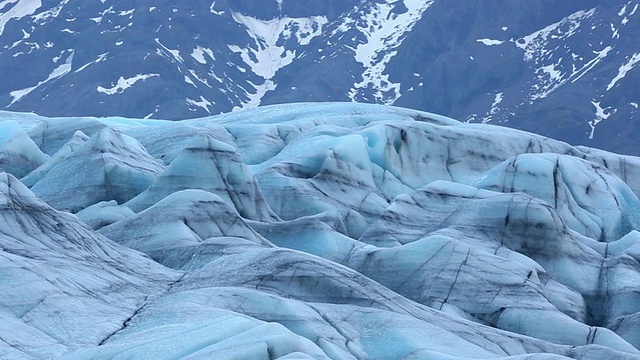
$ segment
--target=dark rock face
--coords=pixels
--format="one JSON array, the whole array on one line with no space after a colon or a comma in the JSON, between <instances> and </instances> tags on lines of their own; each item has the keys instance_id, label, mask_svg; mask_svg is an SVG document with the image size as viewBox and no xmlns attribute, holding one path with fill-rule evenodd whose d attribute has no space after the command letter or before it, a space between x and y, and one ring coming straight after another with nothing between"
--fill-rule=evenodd
<instances>
[{"instance_id":1,"label":"dark rock face","mask_svg":"<svg viewBox=\"0 0 640 360\"><path fill-rule=\"evenodd\" d=\"M382 1L331 0L311 3L300 0L276 0L266 1L232 0L175 2L93 1L5 1L0 9L0 72L7 75L0 84L0 108L17 111L31 111L45 115L112 115L174 119L192 118L260 105L304 101L356 101L398 105L439 113L465 121L497 123L550 136L566 141L631 154L640 154L638 117L640 110L638 84L640 0L511 2L506 0L434 1Z\"/></svg>"}]
</instances>

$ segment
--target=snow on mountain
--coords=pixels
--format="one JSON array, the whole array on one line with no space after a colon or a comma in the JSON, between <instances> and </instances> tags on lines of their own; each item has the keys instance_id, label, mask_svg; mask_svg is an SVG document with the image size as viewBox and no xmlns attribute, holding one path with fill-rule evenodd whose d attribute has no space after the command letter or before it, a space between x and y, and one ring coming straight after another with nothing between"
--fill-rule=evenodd
<instances>
[{"instance_id":1,"label":"snow on mountain","mask_svg":"<svg viewBox=\"0 0 640 360\"><path fill-rule=\"evenodd\" d=\"M179 121L109 118L44 118L32 114L0 113L0 127L12 130L0 152L0 253L4 269L0 302L0 356L10 358L251 358L351 359L374 358L590 358L639 359L640 269L640 159L565 143L529 133L491 125L462 123L439 115L395 107L346 103L302 103L264 107L217 116ZM23 167L25 157L40 159L38 166Z\"/></svg>"},{"instance_id":2,"label":"snow on mountain","mask_svg":"<svg viewBox=\"0 0 640 360\"><path fill-rule=\"evenodd\" d=\"M296 51L286 49L284 45L290 40L294 39L299 46L308 45L312 39L322 33L322 26L328 22L325 16L317 16L309 18L290 18L286 17L265 21L234 12L232 15L234 20L246 27L248 35L255 41L255 45L251 44L248 48L244 49L237 45L228 45L229 49L235 53L239 53L244 63L249 66L251 71L265 80L262 85L256 85L255 92L248 102L241 104L240 109L247 106L254 107L260 105L262 97L267 91L276 90L276 85L272 80L278 70L290 64L296 56Z\"/></svg>"},{"instance_id":3,"label":"snow on mountain","mask_svg":"<svg viewBox=\"0 0 640 360\"><path fill-rule=\"evenodd\" d=\"M371 87L374 91L372 95L374 99L376 103L393 104L400 96L400 83L394 83L389 80L386 67L393 56L397 53L396 49L400 46L407 32L411 31L416 22L421 18L425 10L431 5L432 1L406 1L402 3L373 3L366 12L361 10L356 19L348 17L338 30L344 31L354 27L367 37L364 43L358 44L355 49L355 58L365 69L361 76L363 80L354 84L348 95L353 101L362 101L371 95L359 94L360 89ZM406 7L399 12L393 11L402 6Z\"/></svg>"},{"instance_id":4,"label":"snow on mountain","mask_svg":"<svg viewBox=\"0 0 640 360\"><path fill-rule=\"evenodd\" d=\"M52 116L124 116L138 118L186 119L270 104L306 101L354 101L403 106L442 114L471 122L489 122L540 133L572 143L632 154L640 154L637 142L637 91L640 1L628 0L565 2L512 2L485 0L462 2L438 0L330 0L312 3L295 0L260 1L232 0L176 2L156 1L153 5L120 2L68 0L48 1L7 0L0 3L0 69L8 75L0 86L0 107Z\"/></svg>"}]
</instances>

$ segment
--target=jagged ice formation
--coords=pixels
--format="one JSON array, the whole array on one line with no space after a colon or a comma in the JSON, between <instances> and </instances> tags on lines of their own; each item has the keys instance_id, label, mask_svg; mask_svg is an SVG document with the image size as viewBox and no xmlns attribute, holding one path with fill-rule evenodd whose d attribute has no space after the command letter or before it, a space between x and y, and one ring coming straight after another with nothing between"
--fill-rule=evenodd
<instances>
[{"instance_id":1,"label":"jagged ice formation","mask_svg":"<svg viewBox=\"0 0 640 360\"><path fill-rule=\"evenodd\" d=\"M172 358L333 359L458 359L462 358L559 359L640 359L640 159L568 144L521 131L480 124L467 124L429 113L379 105L302 103L274 106L179 122L114 118L51 118L0 112L0 357L16 359Z\"/></svg>"}]
</instances>

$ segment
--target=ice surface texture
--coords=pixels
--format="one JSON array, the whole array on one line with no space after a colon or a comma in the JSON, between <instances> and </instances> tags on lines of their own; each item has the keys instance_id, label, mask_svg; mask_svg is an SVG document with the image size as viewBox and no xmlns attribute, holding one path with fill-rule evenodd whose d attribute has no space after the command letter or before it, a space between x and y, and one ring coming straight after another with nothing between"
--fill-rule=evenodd
<instances>
[{"instance_id":1,"label":"ice surface texture","mask_svg":"<svg viewBox=\"0 0 640 360\"><path fill-rule=\"evenodd\" d=\"M143 120L72 118L53 119L14 115L0 124L0 273L0 358L64 358L68 359L123 358L380 359L539 358L640 359L640 159L567 144L528 133L488 125L466 124L432 114L393 107L328 103L279 105L213 117L175 122Z\"/></svg>"}]
</instances>

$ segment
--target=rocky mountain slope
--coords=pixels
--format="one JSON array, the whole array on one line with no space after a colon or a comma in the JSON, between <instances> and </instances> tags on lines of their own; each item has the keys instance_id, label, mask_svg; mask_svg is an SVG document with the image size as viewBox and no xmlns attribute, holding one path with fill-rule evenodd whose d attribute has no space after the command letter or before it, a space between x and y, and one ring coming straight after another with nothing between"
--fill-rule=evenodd
<instances>
[{"instance_id":1,"label":"rocky mountain slope","mask_svg":"<svg viewBox=\"0 0 640 360\"><path fill-rule=\"evenodd\" d=\"M0 73L4 74L0 89L0 108L52 116L75 115L145 117L168 119L192 118L260 105L304 101L354 101L396 105L439 113L465 121L496 123L536 132L569 142L631 154L640 154L638 118L640 43L639 0L532 1L478 0L463 1L429 0L330 0L312 3L301 0L196 0L185 2L165 1L58 0L7 0L0 2Z\"/></svg>"}]
</instances>

